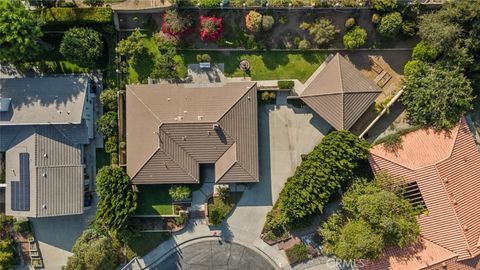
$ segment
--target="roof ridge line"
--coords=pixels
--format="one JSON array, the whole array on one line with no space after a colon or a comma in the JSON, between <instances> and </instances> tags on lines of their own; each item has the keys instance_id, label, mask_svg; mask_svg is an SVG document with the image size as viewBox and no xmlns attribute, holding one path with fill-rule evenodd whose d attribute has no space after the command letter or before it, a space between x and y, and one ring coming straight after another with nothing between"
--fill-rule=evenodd
<instances>
[{"instance_id":1,"label":"roof ridge line","mask_svg":"<svg viewBox=\"0 0 480 270\"><path fill-rule=\"evenodd\" d=\"M149 162L152 158L158 151L161 148L157 147L150 156L139 168L133 175L133 176L129 177L132 179L135 178L138 174Z\"/></svg>"},{"instance_id":2,"label":"roof ridge line","mask_svg":"<svg viewBox=\"0 0 480 270\"><path fill-rule=\"evenodd\" d=\"M448 190L446 186L441 177L441 175L438 169L437 164L435 164L434 167L435 171L437 174L442 187L444 190L450 207L452 211L459 228L462 236L464 238L464 242L466 245L467 250L470 254L471 256L470 247L467 239L463 227L462 229L462 225L458 217L457 212L455 208L453 202L452 204L451 198L448 192Z\"/></svg>"},{"instance_id":3,"label":"roof ridge line","mask_svg":"<svg viewBox=\"0 0 480 270\"><path fill-rule=\"evenodd\" d=\"M238 104L240 100L252 90L252 88L257 86L257 81L256 83L255 81L253 85L249 87L249 89L236 100L229 109L224 112L216 121L216 122L220 122L221 119L226 115Z\"/></svg>"},{"instance_id":4,"label":"roof ridge line","mask_svg":"<svg viewBox=\"0 0 480 270\"><path fill-rule=\"evenodd\" d=\"M162 120L158 118L158 117L150 108L150 107L145 104L142 99L141 99L136 95L135 91L134 91L130 89L129 91L133 94L140 103L144 105L144 106L154 117L155 118L161 123L162 123Z\"/></svg>"},{"instance_id":5,"label":"roof ridge line","mask_svg":"<svg viewBox=\"0 0 480 270\"><path fill-rule=\"evenodd\" d=\"M173 139L167 133L161 129L158 129L163 133L164 133L166 137L167 137L180 149L184 152L186 156L187 156L195 162L196 163L194 164L199 164L196 159L191 156L186 150ZM159 150L160 150L168 157L174 162L188 175L194 179L196 178L192 175L181 165L171 156L164 151L162 150L161 149L159 145ZM198 165L194 166L198 169ZM198 181L199 181L199 179L195 179Z\"/></svg>"},{"instance_id":6,"label":"roof ridge line","mask_svg":"<svg viewBox=\"0 0 480 270\"><path fill-rule=\"evenodd\" d=\"M341 108L342 118L341 116L342 122L342 129L346 128L345 127L345 116L344 109L345 111L344 100L344 93L345 95L344 87L341 64L340 57L344 57L337 52L336 57L337 55L338 67L338 71L340 79L341 98L341 102L342 110Z\"/></svg>"}]
</instances>

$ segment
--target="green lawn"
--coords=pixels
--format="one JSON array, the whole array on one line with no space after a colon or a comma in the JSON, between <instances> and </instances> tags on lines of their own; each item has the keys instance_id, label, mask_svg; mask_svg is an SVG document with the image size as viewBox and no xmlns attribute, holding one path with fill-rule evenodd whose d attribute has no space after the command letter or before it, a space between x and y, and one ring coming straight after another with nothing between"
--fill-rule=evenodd
<instances>
[{"instance_id":1,"label":"green lawn","mask_svg":"<svg viewBox=\"0 0 480 270\"><path fill-rule=\"evenodd\" d=\"M131 254L129 257L133 258L135 256L143 256L147 254L156 247L171 237L171 233L161 232L151 232L145 233L140 233L131 240L128 246L135 254Z\"/></svg>"},{"instance_id":2,"label":"green lawn","mask_svg":"<svg viewBox=\"0 0 480 270\"><path fill-rule=\"evenodd\" d=\"M235 77L250 76L254 80L298 79L304 83L326 58L326 53L320 52L258 52L250 53L231 51L227 52L203 51L199 52L185 51L179 51L179 57L176 59L178 64L181 68L180 72L184 77L187 73L187 64L196 63L196 55L207 53L211 56L213 63L225 63L225 75L231 77ZM139 58L136 63L130 62L129 69L129 79L130 83L134 83L141 82L145 83L153 68L155 56L160 54L152 38L146 38L145 43L148 49L149 53ZM244 74L238 67L239 62L244 59L249 60L251 67L249 74Z\"/></svg>"},{"instance_id":3,"label":"green lawn","mask_svg":"<svg viewBox=\"0 0 480 270\"><path fill-rule=\"evenodd\" d=\"M168 215L172 214L172 200L168 192L170 185L138 185L139 192L138 195L138 202L137 209L135 214L140 215Z\"/></svg>"}]
</instances>

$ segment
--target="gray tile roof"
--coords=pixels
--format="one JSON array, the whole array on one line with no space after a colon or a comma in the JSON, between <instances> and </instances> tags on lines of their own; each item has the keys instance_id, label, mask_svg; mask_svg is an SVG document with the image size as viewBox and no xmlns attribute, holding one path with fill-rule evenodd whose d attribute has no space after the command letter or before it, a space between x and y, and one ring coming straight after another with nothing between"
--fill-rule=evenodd
<instances>
[{"instance_id":1,"label":"gray tile roof","mask_svg":"<svg viewBox=\"0 0 480 270\"><path fill-rule=\"evenodd\" d=\"M160 183L195 183L199 181L199 164L215 164L217 182L247 182L258 181L258 141L256 84L251 82L228 83L219 87L196 87L181 85L127 85L126 105L127 149L127 171L135 184ZM233 168L237 173L227 173Z\"/></svg>"},{"instance_id":2,"label":"gray tile roof","mask_svg":"<svg viewBox=\"0 0 480 270\"><path fill-rule=\"evenodd\" d=\"M16 135L9 143L6 153L6 168L7 190L6 210L8 214L17 216L40 217L79 214L83 213L83 187L84 183L81 147L70 140L56 127L52 125L38 125L36 126L24 126L20 128L15 126L0 126L0 137L14 130L18 131ZM19 157L20 153L29 153L30 159L29 165L30 179L30 206L29 211L13 211L12 206L18 198L12 197L12 185L19 180L18 174L20 170Z\"/></svg>"},{"instance_id":3,"label":"gray tile roof","mask_svg":"<svg viewBox=\"0 0 480 270\"><path fill-rule=\"evenodd\" d=\"M10 106L7 111L0 112L0 125L25 125L81 123L85 96L87 89L88 77L81 75L70 75L68 76L34 77L14 78L0 79L0 96L2 99L11 98Z\"/></svg>"},{"instance_id":4,"label":"gray tile roof","mask_svg":"<svg viewBox=\"0 0 480 270\"><path fill-rule=\"evenodd\" d=\"M368 108L372 105L374 101L381 92L381 89L359 71L346 59L338 53L333 58L328 61L324 67L320 67L307 82L304 90L301 95L301 99L319 115L337 130L350 129L353 125Z\"/></svg>"}]
</instances>

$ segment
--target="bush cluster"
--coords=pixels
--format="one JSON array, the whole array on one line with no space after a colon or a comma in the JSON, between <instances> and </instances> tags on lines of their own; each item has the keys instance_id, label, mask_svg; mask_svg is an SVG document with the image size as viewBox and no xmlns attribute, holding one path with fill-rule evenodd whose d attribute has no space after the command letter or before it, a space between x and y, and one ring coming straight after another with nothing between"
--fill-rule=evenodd
<instances>
[{"instance_id":1,"label":"bush cluster","mask_svg":"<svg viewBox=\"0 0 480 270\"><path fill-rule=\"evenodd\" d=\"M278 81L277 86L278 84L278 88L283 89L293 89L294 87L294 81L288 80L284 80L286 81Z\"/></svg>"},{"instance_id":2,"label":"bush cluster","mask_svg":"<svg viewBox=\"0 0 480 270\"><path fill-rule=\"evenodd\" d=\"M343 36L343 43L346 49L353 49L358 48L364 45L366 41L367 37L367 33L365 29L364 29L359 26L355 26Z\"/></svg>"},{"instance_id":3,"label":"bush cluster","mask_svg":"<svg viewBox=\"0 0 480 270\"><path fill-rule=\"evenodd\" d=\"M214 16L201 16L200 19L200 39L203 40L212 41L216 41L219 39L223 29L222 18L218 18Z\"/></svg>"},{"instance_id":4,"label":"bush cluster","mask_svg":"<svg viewBox=\"0 0 480 270\"><path fill-rule=\"evenodd\" d=\"M48 24L55 25L68 25L73 24L77 25L98 24L107 24L112 23L113 19L113 12L111 8L96 7L94 8L45 8L40 10L32 11L40 16L42 20Z\"/></svg>"}]
</instances>

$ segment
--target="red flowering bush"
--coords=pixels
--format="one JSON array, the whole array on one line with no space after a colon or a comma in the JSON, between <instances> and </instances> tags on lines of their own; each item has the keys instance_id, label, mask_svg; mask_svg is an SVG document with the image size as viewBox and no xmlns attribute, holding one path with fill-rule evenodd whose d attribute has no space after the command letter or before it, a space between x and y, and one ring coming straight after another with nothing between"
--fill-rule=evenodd
<instances>
[{"instance_id":1,"label":"red flowering bush","mask_svg":"<svg viewBox=\"0 0 480 270\"><path fill-rule=\"evenodd\" d=\"M213 41L217 41L220 37L223 28L223 24L222 23L223 19L212 16L201 16L200 19L200 38L203 40Z\"/></svg>"}]
</instances>

